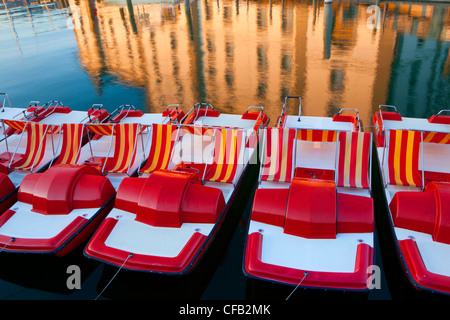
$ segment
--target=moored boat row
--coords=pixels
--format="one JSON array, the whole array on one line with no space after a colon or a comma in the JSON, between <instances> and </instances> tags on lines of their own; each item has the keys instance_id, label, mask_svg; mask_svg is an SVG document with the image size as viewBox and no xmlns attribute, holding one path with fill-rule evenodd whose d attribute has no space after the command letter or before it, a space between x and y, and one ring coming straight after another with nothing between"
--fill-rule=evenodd
<instances>
[{"instance_id":1,"label":"moored boat row","mask_svg":"<svg viewBox=\"0 0 450 320\"><path fill-rule=\"evenodd\" d=\"M382 106L373 117L374 133L365 132L357 109L344 108L330 118L301 115L301 97L287 97L275 125L271 127L262 107L250 107L243 115L221 113L209 104L199 102L186 114L179 105L171 105L161 113L144 113L130 105L124 105L109 113L99 104L86 111L74 111L56 100L41 106L33 101L27 109L11 107L6 94L0 111L3 138L0 142L0 252L65 255L87 241L83 251L86 257L120 268L160 274L183 275L194 270L211 245L241 187L249 166L260 159L259 174L246 236L243 257L243 270L247 277L294 287L364 292L371 290L370 278L375 264L375 224L372 182L372 152L380 170L375 175L381 177L395 246L406 273L415 288L446 294L450 293L450 270L446 261L450 245L447 214L450 195L450 169L446 161L450 140L450 116L440 113L428 119L403 118L392 106ZM298 102L298 115L287 115L287 103Z\"/></svg>"}]
</instances>

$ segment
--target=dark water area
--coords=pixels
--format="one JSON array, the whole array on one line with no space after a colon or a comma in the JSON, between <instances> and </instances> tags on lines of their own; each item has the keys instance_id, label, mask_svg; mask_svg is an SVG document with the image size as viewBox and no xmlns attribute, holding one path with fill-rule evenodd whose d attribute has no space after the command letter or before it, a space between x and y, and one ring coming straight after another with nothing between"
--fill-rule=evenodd
<instances>
[{"instance_id":1,"label":"dark water area","mask_svg":"<svg viewBox=\"0 0 450 320\"><path fill-rule=\"evenodd\" d=\"M182 1L108 0L61 0L54 2L24 1L3 1L0 5L0 91L8 94L13 106L27 106L30 100L46 101L59 100L73 109L86 110L94 104L103 104L110 112L122 104L131 104L145 112L160 112L170 104L178 104L187 112L197 102L208 102L223 113L243 113L249 106L262 106L274 125L287 95L302 96L302 115L330 116L343 107L358 109L366 131L371 131L371 116L381 104L393 104L404 116L428 117L442 109L450 109L450 4L443 2L369 1L280 1L204 0ZM191 276L182 279L122 271L115 276L117 269L86 258L80 249L61 259L44 256L21 256L6 254L0 255L0 300L100 300L119 299L172 300L247 300L270 299L284 301L293 289L247 279L241 270L247 224L259 168L253 167L248 174L216 243ZM391 252L384 217L386 213L379 187L374 186L377 231L376 262L382 272L380 289L375 289L365 296L296 290L290 301L304 301L309 299L396 300L411 297L402 288L407 285L396 272L395 253ZM81 289L68 289L67 282L70 275L67 268L73 265L80 267L82 279ZM288 106L288 114L298 114L297 106Z\"/></svg>"}]
</instances>

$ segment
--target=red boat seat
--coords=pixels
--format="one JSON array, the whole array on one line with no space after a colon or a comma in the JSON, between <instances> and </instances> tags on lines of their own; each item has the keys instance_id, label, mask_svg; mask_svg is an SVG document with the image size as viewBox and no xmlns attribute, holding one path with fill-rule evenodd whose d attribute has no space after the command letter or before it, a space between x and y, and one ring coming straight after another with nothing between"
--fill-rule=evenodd
<instances>
[{"instance_id":1,"label":"red boat seat","mask_svg":"<svg viewBox=\"0 0 450 320\"><path fill-rule=\"evenodd\" d=\"M423 192L409 192L405 191L397 192L389 205L395 226L429 234L433 236L433 240L444 243L450 244L450 183L442 182L432 182L428 184Z\"/></svg>"},{"instance_id":2,"label":"red boat seat","mask_svg":"<svg viewBox=\"0 0 450 320\"><path fill-rule=\"evenodd\" d=\"M356 114L348 114L338 113L333 116L333 121L340 122L349 122L353 124L353 128L356 130L358 126L359 122L359 120Z\"/></svg>"},{"instance_id":3,"label":"red boat seat","mask_svg":"<svg viewBox=\"0 0 450 320\"><path fill-rule=\"evenodd\" d=\"M337 192L332 181L298 178L294 178L290 189L286 188L268 189L262 188L256 189L251 215L251 220L284 228L284 233L310 238L334 238L337 233L360 233L373 232L374 222L373 199L369 197Z\"/></svg>"},{"instance_id":4,"label":"red boat seat","mask_svg":"<svg viewBox=\"0 0 450 320\"><path fill-rule=\"evenodd\" d=\"M181 211L182 213L182 222L189 223L215 223L225 207L225 201L222 192L218 189L195 183L191 183L186 190L183 198Z\"/></svg>"},{"instance_id":5,"label":"red boat seat","mask_svg":"<svg viewBox=\"0 0 450 320\"><path fill-rule=\"evenodd\" d=\"M1 164L1 154L0 156L0 175L3 174L7 176L9 173L9 169L7 168L7 164L5 165L6 164Z\"/></svg>"},{"instance_id":6,"label":"red boat seat","mask_svg":"<svg viewBox=\"0 0 450 320\"><path fill-rule=\"evenodd\" d=\"M252 220L273 225L275 226L284 227L286 208L287 203L289 194L289 188L271 189L260 189L255 190L255 193L252 210L251 217Z\"/></svg>"},{"instance_id":7,"label":"red boat seat","mask_svg":"<svg viewBox=\"0 0 450 320\"><path fill-rule=\"evenodd\" d=\"M331 239L336 237L336 190L334 182L309 179L302 179L294 178L292 181L287 205L284 229L284 233L309 238L324 238Z\"/></svg>"},{"instance_id":8,"label":"red boat seat","mask_svg":"<svg viewBox=\"0 0 450 320\"><path fill-rule=\"evenodd\" d=\"M0 215L4 212L14 204L17 200L17 192L13 192L16 190L16 186L14 185L6 173L0 173L0 199L4 199L0 203Z\"/></svg>"},{"instance_id":9,"label":"red boat seat","mask_svg":"<svg viewBox=\"0 0 450 320\"><path fill-rule=\"evenodd\" d=\"M118 114L113 116L110 120L110 122L114 122L117 123L123 119L125 118L136 117L142 117L144 113L140 110L127 109L123 109Z\"/></svg>"},{"instance_id":10,"label":"red boat seat","mask_svg":"<svg viewBox=\"0 0 450 320\"><path fill-rule=\"evenodd\" d=\"M397 121L401 121L402 119L401 114L397 113L398 112L388 111L383 111L381 112L383 119L384 120Z\"/></svg>"},{"instance_id":11,"label":"red boat seat","mask_svg":"<svg viewBox=\"0 0 450 320\"><path fill-rule=\"evenodd\" d=\"M222 192L218 189L205 186L201 184L200 178L196 173L161 171L154 171L148 178L125 178L120 185L117 191L115 203L115 208L136 214L136 221L159 227L180 227L183 222L190 223L212 223L216 222L220 214L225 207L225 202Z\"/></svg>"},{"instance_id":12,"label":"red boat seat","mask_svg":"<svg viewBox=\"0 0 450 320\"><path fill-rule=\"evenodd\" d=\"M57 165L50 167L45 173L35 173L25 176L19 188L18 195L18 200L33 205L32 211L44 214L69 214L73 209L90 208L96 208L100 207L115 194L115 190L110 181L97 170L89 166Z\"/></svg>"},{"instance_id":13,"label":"red boat seat","mask_svg":"<svg viewBox=\"0 0 450 320\"><path fill-rule=\"evenodd\" d=\"M208 117L218 117L220 116L220 112L217 110L216 110L209 108L207 109L203 108L199 108L193 112L187 117L183 123L186 124L192 124L196 118L197 120L206 115Z\"/></svg>"},{"instance_id":14,"label":"red boat seat","mask_svg":"<svg viewBox=\"0 0 450 320\"><path fill-rule=\"evenodd\" d=\"M369 233L374 231L374 209L373 198L370 197L338 192L337 195L337 233Z\"/></svg>"},{"instance_id":15,"label":"red boat seat","mask_svg":"<svg viewBox=\"0 0 450 320\"><path fill-rule=\"evenodd\" d=\"M450 124L450 116L446 115L441 115L437 116L433 115L427 120L431 123L448 124Z\"/></svg>"},{"instance_id":16,"label":"red boat seat","mask_svg":"<svg viewBox=\"0 0 450 320\"><path fill-rule=\"evenodd\" d=\"M399 191L395 195L389 205L394 223L395 226L429 234L433 234L436 218L436 203L434 192L427 191L421 192L416 192Z\"/></svg>"},{"instance_id":17,"label":"red boat seat","mask_svg":"<svg viewBox=\"0 0 450 320\"><path fill-rule=\"evenodd\" d=\"M163 111L162 114L163 117L169 117L170 115L170 121L175 122L181 122L182 119L185 115L184 111L181 111L183 110L176 108L178 109L168 109Z\"/></svg>"},{"instance_id":18,"label":"red boat seat","mask_svg":"<svg viewBox=\"0 0 450 320\"><path fill-rule=\"evenodd\" d=\"M436 198L437 210L437 217L434 231L433 236L433 240L444 243L450 244L450 183L435 182L429 184L426 189L433 190Z\"/></svg>"}]
</instances>

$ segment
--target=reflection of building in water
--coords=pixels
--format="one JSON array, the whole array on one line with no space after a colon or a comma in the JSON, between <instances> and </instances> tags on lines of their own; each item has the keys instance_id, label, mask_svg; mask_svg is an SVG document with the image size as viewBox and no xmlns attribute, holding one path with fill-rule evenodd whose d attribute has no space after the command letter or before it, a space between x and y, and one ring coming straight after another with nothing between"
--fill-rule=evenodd
<instances>
[{"instance_id":1,"label":"reflection of building in water","mask_svg":"<svg viewBox=\"0 0 450 320\"><path fill-rule=\"evenodd\" d=\"M450 11L448 5L436 4L432 6L423 5L399 4L391 3L387 5L389 10L385 20L392 25L392 29L396 31L394 46L392 53L392 65L388 90L387 103L396 105L401 112L418 117L427 117L443 108L448 109L449 93L448 65L450 58L450 23Z\"/></svg>"},{"instance_id":2,"label":"reflection of building in water","mask_svg":"<svg viewBox=\"0 0 450 320\"><path fill-rule=\"evenodd\" d=\"M81 62L99 91L106 82L120 81L143 89L147 95L147 110L159 110L168 104L179 103L187 107L199 102L208 102L222 110L230 112L243 112L250 106L263 105L274 122L286 95L300 95L303 100L303 114L327 115L342 107L358 107L366 124L370 123L369 116L378 105L386 102L389 97L392 62L397 61L396 52L399 32L417 35L432 34L435 39L444 40L449 38L449 11L447 7L393 4L381 4L382 29L370 30L367 26L367 6L336 2L325 5L320 1L305 2L264 0L256 2L239 0L215 1L188 1L178 3L138 4L132 5L131 0L122 0L124 5L114 5L92 0L69 0L72 12L79 12L79 27L74 30L78 43ZM288 106L290 113L297 113L297 106Z\"/></svg>"}]
</instances>

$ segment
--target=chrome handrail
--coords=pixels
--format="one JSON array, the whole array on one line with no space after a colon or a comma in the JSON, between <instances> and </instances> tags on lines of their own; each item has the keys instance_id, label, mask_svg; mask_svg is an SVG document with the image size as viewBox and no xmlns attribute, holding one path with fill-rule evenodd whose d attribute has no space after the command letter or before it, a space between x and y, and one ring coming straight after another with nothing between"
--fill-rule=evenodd
<instances>
[{"instance_id":1,"label":"chrome handrail","mask_svg":"<svg viewBox=\"0 0 450 320\"><path fill-rule=\"evenodd\" d=\"M283 106L282 112L286 112L287 107L287 103L288 99L298 99L299 101L299 113L298 120L296 121L300 122L301 120L301 97L297 96L286 96L285 98L285 102Z\"/></svg>"}]
</instances>

